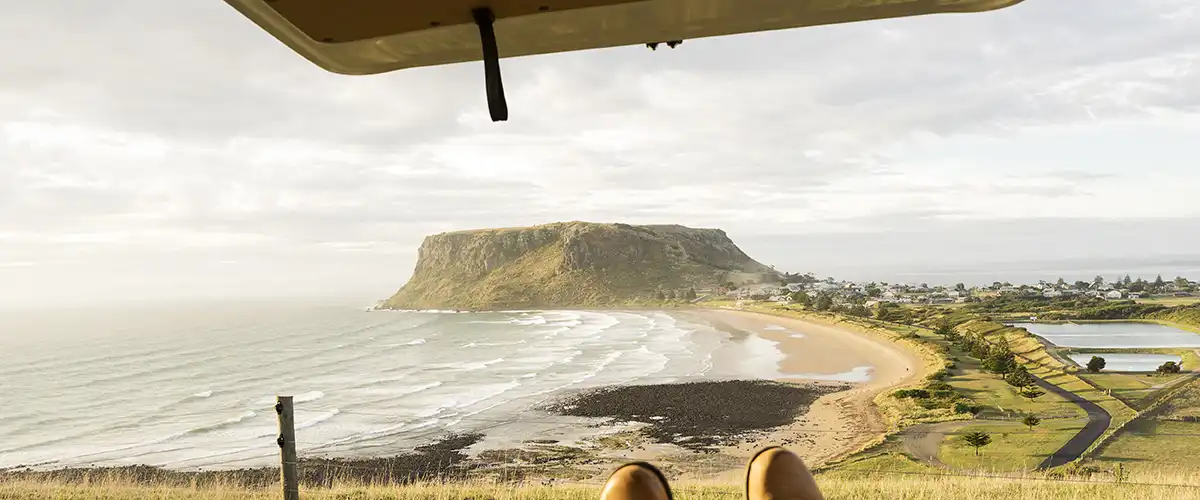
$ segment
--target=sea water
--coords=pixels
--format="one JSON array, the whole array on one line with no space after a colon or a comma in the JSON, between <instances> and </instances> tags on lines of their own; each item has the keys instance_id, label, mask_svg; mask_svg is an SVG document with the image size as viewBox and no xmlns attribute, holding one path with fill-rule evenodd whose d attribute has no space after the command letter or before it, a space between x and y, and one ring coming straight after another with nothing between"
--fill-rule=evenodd
<instances>
[{"instance_id":1,"label":"sea water","mask_svg":"<svg viewBox=\"0 0 1200 500\"><path fill-rule=\"evenodd\" d=\"M519 311L480 313L366 311L352 308L227 305L92 311L6 312L0 319L0 468L21 465L40 467L146 464L179 469L205 469L268 465L277 461L275 395L294 395L298 451L304 456L379 456L405 451L453 432L495 432L499 425L516 440L520 433L569 426L569 420L539 412L537 407L566 392L604 385L730 378L780 378L776 368L782 357L775 344L756 335L729 335L694 316L653 311ZM808 374L813 379L858 380L856 373Z\"/></svg>"}]
</instances>

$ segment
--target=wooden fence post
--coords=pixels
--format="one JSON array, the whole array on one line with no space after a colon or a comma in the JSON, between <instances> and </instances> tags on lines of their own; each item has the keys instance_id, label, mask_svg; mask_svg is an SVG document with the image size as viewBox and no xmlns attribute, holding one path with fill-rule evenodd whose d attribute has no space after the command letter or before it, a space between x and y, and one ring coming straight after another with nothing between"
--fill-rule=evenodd
<instances>
[{"instance_id":1,"label":"wooden fence post","mask_svg":"<svg viewBox=\"0 0 1200 500\"><path fill-rule=\"evenodd\" d=\"M293 396L278 396L275 408L278 415L279 434L277 441L281 451L281 480L284 500L299 500L298 486L297 459L295 444L295 438L293 404Z\"/></svg>"}]
</instances>

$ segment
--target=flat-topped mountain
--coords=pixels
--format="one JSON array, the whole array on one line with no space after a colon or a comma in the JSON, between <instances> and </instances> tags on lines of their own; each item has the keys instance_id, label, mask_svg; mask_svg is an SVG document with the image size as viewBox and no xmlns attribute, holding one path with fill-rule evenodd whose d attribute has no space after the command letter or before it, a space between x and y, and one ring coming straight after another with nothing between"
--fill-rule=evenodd
<instances>
[{"instance_id":1,"label":"flat-topped mountain","mask_svg":"<svg viewBox=\"0 0 1200 500\"><path fill-rule=\"evenodd\" d=\"M654 303L663 294L682 294L689 290L712 288L728 282L740 284L773 281L780 276L774 270L748 257L720 229L698 229L675 225L645 225L566 222L519 228L487 229L442 233L426 237L419 250L418 260L411 280L381 306L394 309L481 309L619 306Z\"/></svg>"}]
</instances>

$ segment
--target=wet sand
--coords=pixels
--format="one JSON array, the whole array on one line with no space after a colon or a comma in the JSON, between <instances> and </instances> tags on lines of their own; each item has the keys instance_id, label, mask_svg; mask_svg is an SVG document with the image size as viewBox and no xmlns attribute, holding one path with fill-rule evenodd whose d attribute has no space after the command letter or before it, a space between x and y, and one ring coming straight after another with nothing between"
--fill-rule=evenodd
<instances>
[{"instance_id":1,"label":"wet sand","mask_svg":"<svg viewBox=\"0 0 1200 500\"><path fill-rule=\"evenodd\" d=\"M780 363L781 381L801 383L811 382L813 377L844 373L861 366L870 366L869 381L854 383L850 389L822 396L811 407L807 413L757 442L728 448L724 452L733 456L748 457L762 447L773 444L783 444L799 454L812 466L819 466L852 453L886 430L887 425L873 404L873 400L881 391L925 377L925 364L919 355L883 337L848 326L812 320L783 317L744 311L712 309L696 313L712 322L775 341L786 356Z\"/></svg>"}]
</instances>

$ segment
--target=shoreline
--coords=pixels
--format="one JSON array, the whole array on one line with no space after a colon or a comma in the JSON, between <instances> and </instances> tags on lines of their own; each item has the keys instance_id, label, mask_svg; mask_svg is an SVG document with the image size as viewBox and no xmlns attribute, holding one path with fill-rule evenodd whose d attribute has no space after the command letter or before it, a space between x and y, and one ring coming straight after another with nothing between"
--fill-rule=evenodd
<instances>
[{"instance_id":1,"label":"shoreline","mask_svg":"<svg viewBox=\"0 0 1200 500\"><path fill-rule=\"evenodd\" d=\"M849 455L885 433L889 426L874 404L875 396L890 389L921 379L927 375L927 366L919 354L875 335L848 327L812 319L804 319L760 312L728 309L705 309L701 315L716 321L734 322L731 326L757 328L755 333L772 340L779 338L779 346L785 357L780 367L785 376L779 381L797 383L811 383L813 379L797 378L797 368L813 361L813 357L825 357L848 349L868 360L872 368L869 381L854 383L849 389L822 396L810 407L809 411L791 424L776 430L757 443L730 448L727 453L747 458L764 446L777 443L804 443L792 449L812 467L819 467ZM771 325L778 325L806 335L801 339L785 338L787 333L763 329ZM832 349L828 344L814 354L811 339L838 346Z\"/></svg>"},{"instance_id":2,"label":"shoreline","mask_svg":"<svg viewBox=\"0 0 1200 500\"><path fill-rule=\"evenodd\" d=\"M713 415L728 412L743 414L743 420L754 424L740 431L732 427L720 430L738 438L718 443L703 453L677 442L657 442L642 428L659 422L623 422L619 418L598 419L593 433L577 441L526 441L514 446L479 448L486 436L480 435L464 445L448 449L437 443L420 447L413 453L349 458L305 458L306 465L355 471L352 477L395 480L406 475L399 464L415 464L436 449L439 461L453 462L456 467L441 472L456 475L463 467L473 474L501 471L510 479L514 470L522 477L602 477L615 464L634 459L665 463L673 475L708 480L741 470L745 459L768 443L789 446L815 468L854 452L886 431L888 426L872 402L881 391L924 376L925 366L919 355L878 335L846 325L756 312L690 307L669 308L646 308L698 317L729 333L751 335L773 342L782 355L773 378L768 380L815 392L800 411L780 420L776 415L768 426L758 424L770 411L754 412L755 405L769 404L773 410L777 400L769 398L747 399L730 408L731 397L755 393L744 388L711 389L729 381L669 386L664 394ZM190 478L223 477L255 483L273 477L273 467L194 471L130 465L113 467L80 467L22 472L18 467L0 471L0 478L30 474L69 477L119 473L148 478ZM697 422L685 436L698 437L719 433L719 426ZM828 378L848 375L857 377L869 374L869 380ZM316 472L311 481L317 484L326 476ZM773 396L784 402L793 396ZM753 379L742 379L740 383L753 383ZM866 373L855 369L871 367ZM609 389L629 388L623 384Z\"/></svg>"}]
</instances>

